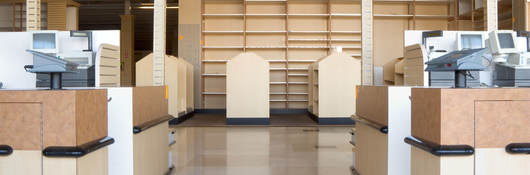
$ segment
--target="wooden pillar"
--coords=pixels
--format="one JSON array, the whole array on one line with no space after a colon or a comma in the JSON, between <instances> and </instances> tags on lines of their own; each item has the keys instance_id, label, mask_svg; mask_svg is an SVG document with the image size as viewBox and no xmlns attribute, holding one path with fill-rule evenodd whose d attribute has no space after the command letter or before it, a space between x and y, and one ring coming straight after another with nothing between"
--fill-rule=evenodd
<instances>
[{"instance_id":1,"label":"wooden pillar","mask_svg":"<svg viewBox=\"0 0 530 175\"><path fill-rule=\"evenodd\" d=\"M26 30L29 31L40 30L41 28L41 0L26 0Z\"/></svg>"},{"instance_id":2,"label":"wooden pillar","mask_svg":"<svg viewBox=\"0 0 530 175\"><path fill-rule=\"evenodd\" d=\"M362 42L361 40L362 48L362 85L373 85L373 0L361 0L362 30Z\"/></svg>"},{"instance_id":3,"label":"wooden pillar","mask_svg":"<svg viewBox=\"0 0 530 175\"><path fill-rule=\"evenodd\" d=\"M201 9L203 6L201 0L179 0L179 4L178 37L178 57L182 58L194 65L194 87L198 88L201 87L201 47L202 41L201 30L201 21L202 17L201 13ZM202 104L201 96L202 90L194 91L195 104L195 108L201 108L201 102Z\"/></svg>"},{"instance_id":4,"label":"wooden pillar","mask_svg":"<svg viewBox=\"0 0 530 175\"><path fill-rule=\"evenodd\" d=\"M485 27L488 32L490 31L497 30L498 28L498 1L496 0L484 0L484 13L485 21L484 19L485 25Z\"/></svg>"},{"instance_id":5,"label":"wooden pillar","mask_svg":"<svg viewBox=\"0 0 530 175\"><path fill-rule=\"evenodd\" d=\"M120 45L120 61L122 66L121 71L121 85L130 86L135 85L135 69L134 46L134 15L121 15Z\"/></svg>"},{"instance_id":6,"label":"wooden pillar","mask_svg":"<svg viewBox=\"0 0 530 175\"><path fill-rule=\"evenodd\" d=\"M153 63L153 85L160 86L164 85L164 74L165 72L164 67L166 51L166 0L154 0L154 15L153 23L154 27L153 32L153 56L154 54Z\"/></svg>"}]
</instances>

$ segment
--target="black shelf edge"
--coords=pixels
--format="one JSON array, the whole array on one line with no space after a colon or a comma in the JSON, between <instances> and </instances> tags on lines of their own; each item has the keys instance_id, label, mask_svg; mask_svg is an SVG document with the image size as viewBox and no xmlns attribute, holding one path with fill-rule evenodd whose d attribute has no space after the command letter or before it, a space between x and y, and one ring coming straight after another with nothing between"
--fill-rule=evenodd
<instances>
[{"instance_id":1,"label":"black shelf edge","mask_svg":"<svg viewBox=\"0 0 530 175\"><path fill-rule=\"evenodd\" d=\"M145 123L140 125L136 126L133 127L133 133L136 134L140 133L148 129L161 123L166 122L170 120L174 119L174 117L170 115L166 115L166 116L161 117L151 121Z\"/></svg>"},{"instance_id":2,"label":"black shelf edge","mask_svg":"<svg viewBox=\"0 0 530 175\"><path fill-rule=\"evenodd\" d=\"M473 155L474 153L474 148L468 145L440 145L423 141L417 139L413 137L407 137L404 139L405 143L411 144L410 145L423 150L432 154L436 156L446 156L465 155Z\"/></svg>"},{"instance_id":3,"label":"black shelf edge","mask_svg":"<svg viewBox=\"0 0 530 175\"><path fill-rule=\"evenodd\" d=\"M388 126L382 125L363 119L364 118L356 115L352 115L351 119L355 121L355 123L359 123L364 124L373 128L380 131L380 132L384 134L388 134Z\"/></svg>"},{"instance_id":4,"label":"black shelf edge","mask_svg":"<svg viewBox=\"0 0 530 175\"><path fill-rule=\"evenodd\" d=\"M530 154L530 143L511 143L507 145L505 149L506 151L507 152L513 154Z\"/></svg>"},{"instance_id":5,"label":"black shelf edge","mask_svg":"<svg viewBox=\"0 0 530 175\"><path fill-rule=\"evenodd\" d=\"M110 137L107 136L100 139L95 140L76 147L58 146L52 146L48 147L43 150L43 155L47 157L69 157L78 158L102 148L111 144L114 143L114 139Z\"/></svg>"},{"instance_id":6,"label":"black shelf edge","mask_svg":"<svg viewBox=\"0 0 530 175\"><path fill-rule=\"evenodd\" d=\"M12 147L11 147L8 145L0 145L0 156L6 156L12 154L13 150Z\"/></svg>"}]
</instances>

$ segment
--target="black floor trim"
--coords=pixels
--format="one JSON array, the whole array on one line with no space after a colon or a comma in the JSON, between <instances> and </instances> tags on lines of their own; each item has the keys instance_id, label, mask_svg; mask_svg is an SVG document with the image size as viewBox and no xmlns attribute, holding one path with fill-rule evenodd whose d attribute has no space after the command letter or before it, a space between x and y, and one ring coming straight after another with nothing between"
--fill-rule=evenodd
<instances>
[{"instance_id":1,"label":"black floor trim","mask_svg":"<svg viewBox=\"0 0 530 175\"><path fill-rule=\"evenodd\" d=\"M196 112L195 111L191 111L193 112L188 113L178 117L178 118L171 119L169 122L170 125L177 125L183 122L192 118L193 118L193 117Z\"/></svg>"},{"instance_id":2,"label":"black floor trim","mask_svg":"<svg viewBox=\"0 0 530 175\"><path fill-rule=\"evenodd\" d=\"M0 145L0 156L4 156L12 154L13 150L12 147L11 147L8 145Z\"/></svg>"},{"instance_id":3,"label":"black floor trim","mask_svg":"<svg viewBox=\"0 0 530 175\"><path fill-rule=\"evenodd\" d=\"M225 114L226 116L226 109L197 109L196 108L195 113L200 114Z\"/></svg>"},{"instance_id":4,"label":"black floor trim","mask_svg":"<svg viewBox=\"0 0 530 175\"><path fill-rule=\"evenodd\" d=\"M169 120L174 119L174 117L170 115L166 115L166 116L161 117L151 121L145 123L140 125L136 126L133 127L133 133L136 134L141 133L141 132L146 130L161 123L165 122Z\"/></svg>"},{"instance_id":5,"label":"black floor trim","mask_svg":"<svg viewBox=\"0 0 530 175\"><path fill-rule=\"evenodd\" d=\"M356 123L348 117L339 117L327 118L319 117L318 120L318 124L321 125L353 125Z\"/></svg>"},{"instance_id":6,"label":"black floor trim","mask_svg":"<svg viewBox=\"0 0 530 175\"><path fill-rule=\"evenodd\" d=\"M270 109L270 115L276 115L293 114L304 114L308 113L307 109Z\"/></svg>"},{"instance_id":7,"label":"black floor trim","mask_svg":"<svg viewBox=\"0 0 530 175\"><path fill-rule=\"evenodd\" d=\"M43 155L47 157L71 157L78 158L102 148L111 144L114 143L114 139L110 137L103 137L103 138L92 141L76 147L56 146L52 146L48 147L43 150Z\"/></svg>"},{"instance_id":8,"label":"black floor trim","mask_svg":"<svg viewBox=\"0 0 530 175\"><path fill-rule=\"evenodd\" d=\"M270 123L270 119L268 118L227 118L226 120L226 124L229 125L269 125Z\"/></svg>"},{"instance_id":9,"label":"black floor trim","mask_svg":"<svg viewBox=\"0 0 530 175\"><path fill-rule=\"evenodd\" d=\"M474 148L468 145L439 145L437 144L419 140L413 137L407 137L403 140L412 146L423 150L432 154L436 156L441 156L462 155L473 155L474 153Z\"/></svg>"}]
</instances>

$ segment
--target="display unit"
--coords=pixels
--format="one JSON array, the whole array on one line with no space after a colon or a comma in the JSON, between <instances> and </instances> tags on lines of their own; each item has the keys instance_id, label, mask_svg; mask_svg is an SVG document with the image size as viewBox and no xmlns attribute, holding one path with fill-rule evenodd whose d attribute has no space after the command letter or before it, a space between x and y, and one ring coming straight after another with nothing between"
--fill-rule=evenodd
<instances>
[{"instance_id":1,"label":"display unit","mask_svg":"<svg viewBox=\"0 0 530 175\"><path fill-rule=\"evenodd\" d=\"M31 50L49 54L58 54L59 50L59 44L58 40L57 31L53 31L49 30L51 31L36 31L32 32L32 37Z\"/></svg>"},{"instance_id":2,"label":"display unit","mask_svg":"<svg viewBox=\"0 0 530 175\"><path fill-rule=\"evenodd\" d=\"M361 60L346 53L333 53L328 56L322 58L309 66L308 74L310 78L308 86L310 99L308 104L310 113L313 114L313 118L321 124L347 124L352 123L349 116L355 113L355 92L356 86L361 84Z\"/></svg>"},{"instance_id":3,"label":"display unit","mask_svg":"<svg viewBox=\"0 0 530 175\"><path fill-rule=\"evenodd\" d=\"M484 48L486 47L485 43L486 39L485 33L483 32L470 32L468 31L464 32L462 31L457 33L457 50L469 49L473 49Z\"/></svg>"},{"instance_id":4,"label":"display unit","mask_svg":"<svg viewBox=\"0 0 530 175\"><path fill-rule=\"evenodd\" d=\"M166 55L165 60L165 83L163 83L167 86L168 96L168 108L169 114L178 118L176 121L172 121L171 124L176 124L181 122L187 119L192 116L193 112L186 109L194 109L192 104L188 102L187 98L192 97L186 93L195 87L186 82L190 82L189 78L193 78L191 76L187 76L187 72L192 73L187 65L190 65L184 59L173 57L175 56ZM153 55L152 53L139 60L136 64L136 86L153 86Z\"/></svg>"},{"instance_id":5,"label":"display unit","mask_svg":"<svg viewBox=\"0 0 530 175\"><path fill-rule=\"evenodd\" d=\"M269 74L269 63L254 53L249 52L240 54L229 61L226 66L227 74L226 84L227 92L226 105L227 103L226 114L226 123L232 125L232 124L236 125L240 124L247 125L264 125L269 124L269 113L270 109L269 104L270 83Z\"/></svg>"},{"instance_id":6,"label":"display unit","mask_svg":"<svg viewBox=\"0 0 530 175\"><path fill-rule=\"evenodd\" d=\"M491 31L489 34L489 44L490 50L492 54L503 54L516 53L518 52L517 48L517 37L515 32L510 30L494 30L496 31Z\"/></svg>"}]
</instances>

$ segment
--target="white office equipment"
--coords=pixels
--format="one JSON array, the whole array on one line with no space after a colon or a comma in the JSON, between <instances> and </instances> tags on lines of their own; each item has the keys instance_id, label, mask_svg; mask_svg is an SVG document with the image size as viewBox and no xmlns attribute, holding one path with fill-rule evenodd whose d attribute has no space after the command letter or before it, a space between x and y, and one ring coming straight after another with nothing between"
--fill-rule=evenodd
<instances>
[{"instance_id":1,"label":"white office equipment","mask_svg":"<svg viewBox=\"0 0 530 175\"><path fill-rule=\"evenodd\" d=\"M36 31L32 32L32 37L31 50L37 51L43 53L53 54L57 54L59 51L59 44L58 40L57 31Z\"/></svg>"}]
</instances>

